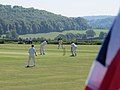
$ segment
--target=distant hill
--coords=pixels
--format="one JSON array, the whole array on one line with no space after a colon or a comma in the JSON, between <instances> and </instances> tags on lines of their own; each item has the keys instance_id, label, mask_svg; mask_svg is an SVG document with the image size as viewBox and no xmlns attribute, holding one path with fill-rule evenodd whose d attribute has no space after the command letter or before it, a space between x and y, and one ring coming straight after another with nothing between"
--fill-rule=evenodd
<instances>
[{"instance_id":1,"label":"distant hill","mask_svg":"<svg viewBox=\"0 0 120 90\"><path fill-rule=\"evenodd\" d=\"M88 16L82 17L87 20L90 26L95 29L109 29L111 26L114 20L115 16L104 16L100 15L102 16Z\"/></svg>"},{"instance_id":2,"label":"distant hill","mask_svg":"<svg viewBox=\"0 0 120 90\"><path fill-rule=\"evenodd\" d=\"M52 13L44 10L40 10L32 8L24 8L21 6L13 6L13 7L10 5L0 5L0 35L8 33L10 34L12 33L16 33L20 35L27 34L45 33L52 32L60 32L66 30L85 30L89 28L90 28L87 22L87 20L81 17L75 18L70 18L63 16Z\"/></svg>"},{"instance_id":3,"label":"distant hill","mask_svg":"<svg viewBox=\"0 0 120 90\"><path fill-rule=\"evenodd\" d=\"M109 18L114 18L116 16L104 15L100 15L98 16L85 16L82 18L89 20L89 21L92 20L104 19Z\"/></svg>"}]
</instances>

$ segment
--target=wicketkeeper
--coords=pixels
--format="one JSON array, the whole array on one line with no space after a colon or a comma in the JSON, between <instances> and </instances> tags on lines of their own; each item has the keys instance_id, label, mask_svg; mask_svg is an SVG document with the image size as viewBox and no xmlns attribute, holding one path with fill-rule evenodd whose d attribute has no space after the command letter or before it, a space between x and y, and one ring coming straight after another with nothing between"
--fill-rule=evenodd
<instances>
[{"instance_id":1,"label":"wicketkeeper","mask_svg":"<svg viewBox=\"0 0 120 90\"><path fill-rule=\"evenodd\" d=\"M72 43L71 46L71 51L72 55L70 56L76 56L76 52L77 46L75 43Z\"/></svg>"},{"instance_id":2,"label":"wicketkeeper","mask_svg":"<svg viewBox=\"0 0 120 90\"><path fill-rule=\"evenodd\" d=\"M47 41L43 41L40 46L40 55L45 55L45 46L47 45Z\"/></svg>"}]
</instances>

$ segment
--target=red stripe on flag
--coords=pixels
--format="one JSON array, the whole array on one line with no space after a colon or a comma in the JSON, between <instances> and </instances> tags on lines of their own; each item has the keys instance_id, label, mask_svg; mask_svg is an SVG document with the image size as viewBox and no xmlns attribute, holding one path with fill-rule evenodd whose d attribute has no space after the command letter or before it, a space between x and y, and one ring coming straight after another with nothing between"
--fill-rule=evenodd
<instances>
[{"instance_id":1,"label":"red stripe on flag","mask_svg":"<svg viewBox=\"0 0 120 90\"><path fill-rule=\"evenodd\" d=\"M86 90L92 90L90 87L86 86L85 89Z\"/></svg>"},{"instance_id":2,"label":"red stripe on flag","mask_svg":"<svg viewBox=\"0 0 120 90\"><path fill-rule=\"evenodd\" d=\"M105 76L100 86L99 90L119 90L120 88L120 48L119 50L114 58L111 63L110 66L109 66Z\"/></svg>"}]
</instances>

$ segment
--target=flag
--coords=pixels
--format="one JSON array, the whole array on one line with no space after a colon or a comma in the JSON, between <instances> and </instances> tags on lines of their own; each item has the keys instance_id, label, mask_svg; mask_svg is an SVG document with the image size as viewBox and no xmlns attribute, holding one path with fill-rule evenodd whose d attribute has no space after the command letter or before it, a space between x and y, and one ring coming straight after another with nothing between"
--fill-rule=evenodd
<instances>
[{"instance_id":1,"label":"flag","mask_svg":"<svg viewBox=\"0 0 120 90\"><path fill-rule=\"evenodd\" d=\"M102 45L97 57L93 63L87 80L86 83L86 85L85 90L120 90L120 11L117 17L116 15L116 17L111 28L108 33L104 42L103 45Z\"/></svg>"}]
</instances>

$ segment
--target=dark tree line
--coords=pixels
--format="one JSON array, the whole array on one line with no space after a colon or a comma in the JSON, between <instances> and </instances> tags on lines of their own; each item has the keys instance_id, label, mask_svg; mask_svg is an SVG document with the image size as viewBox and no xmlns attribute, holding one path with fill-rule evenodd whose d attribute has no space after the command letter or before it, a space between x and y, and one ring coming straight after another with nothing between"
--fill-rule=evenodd
<instances>
[{"instance_id":1,"label":"dark tree line","mask_svg":"<svg viewBox=\"0 0 120 90\"><path fill-rule=\"evenodd\" d=\"M53 32L60 32L66 30L85 30L91 27L88 26L90 25L88 25L86 20L80 17L76 18L70 18L63 16L54 14L50 12L48 12L44 10L40 10L32 8L24 8L20 6L13 6L13 7L9 5L0 5L0 35L4 34L11 33L14 31L14 33L19 34L17 35L28 34L44 33Z\"/></svg>"}]
</instances>

